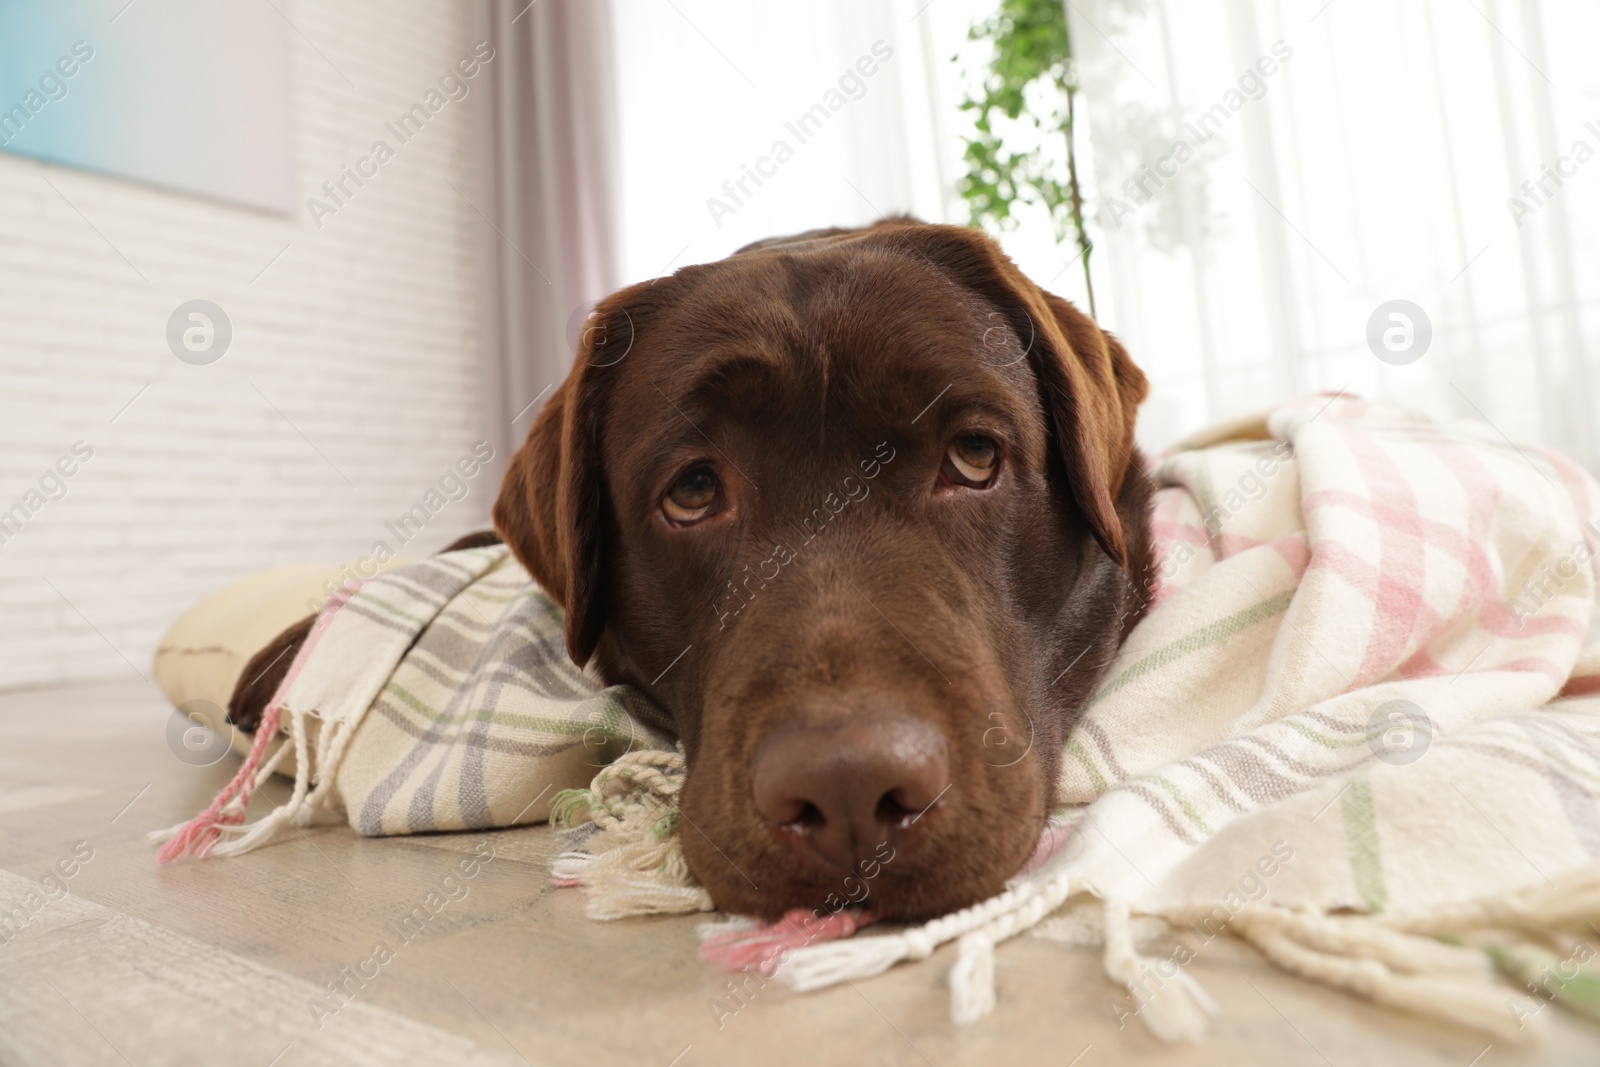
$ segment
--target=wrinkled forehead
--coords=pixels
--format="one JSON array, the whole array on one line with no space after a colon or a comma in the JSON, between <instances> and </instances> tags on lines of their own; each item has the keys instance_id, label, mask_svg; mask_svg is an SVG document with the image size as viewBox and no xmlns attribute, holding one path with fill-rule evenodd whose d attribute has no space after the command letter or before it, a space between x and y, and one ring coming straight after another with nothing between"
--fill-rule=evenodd
<instances>
[{"instance_id":1,"label":"wrinkled forehead","mask_svg":"<svg viewBox=\"0 0 1600 1067\"><path fill-rule=\"evenodd\" d=\"M1018 321L916 257L867 251L740 256L672 278L674 286L636 340L633 365L613 383L615 405L635 415L637 429L740 418L765 426L815 420L835 425L852 422L903 428L923 421L924 414L945 396L1023 420L1040 409L1027 356L1032 339L1028 320Z\"/></svg>"}]
</instances>

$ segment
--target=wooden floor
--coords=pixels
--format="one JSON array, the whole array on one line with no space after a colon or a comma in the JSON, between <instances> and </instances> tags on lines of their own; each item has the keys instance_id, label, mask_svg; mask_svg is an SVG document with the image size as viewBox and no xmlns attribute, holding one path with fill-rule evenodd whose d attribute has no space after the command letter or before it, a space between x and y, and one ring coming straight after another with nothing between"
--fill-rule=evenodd
<instances>
[{"instance_id":1,"label":"wooden floor","mask_svg":"<svg viewBox=\"0 0 1600 1067\"><path fill-rule=\"evenodd\" d=\"M1542 1045L1519 1049L1377 1008L1280 974L1238 945L1207 953L1190 970L1223 1009L1209 1042L1199 1047L1164 1047L1134 1021L1120 1031L1106 1005L1116 995L1090 950L1025 937L1000 949L999 1008L986 1023L956 1031L947 1020L947 953L870 981L800 997L770 983L735 1013L721 973L697 962L692 918L598 924L584 919L577 890L552 890L545 871L554 842L546 829L363 841L344 827L315 830L245 857L158 868L142 834L193 814L234 771L235 756L203 769L180 762L164 740L169 710L155 690L134 682L0 694L0 908L21 904L59 862L74 874L0 949L0 1065L153 1065L580 1064L661 1067L707 1064L1043 1064L1082 1067L1128 1063L1487 1067L1511 1063L1600 1065L1600 1030L1547 1009L1553 1028ZM436 892L438 911L409 942L392 926ZM475 851L493 856L470 881L457 867ZM340 980L355 994L336 1013L327 986ZM380 940L393 950L374 962Z\"/></svg>"}]
</instances>

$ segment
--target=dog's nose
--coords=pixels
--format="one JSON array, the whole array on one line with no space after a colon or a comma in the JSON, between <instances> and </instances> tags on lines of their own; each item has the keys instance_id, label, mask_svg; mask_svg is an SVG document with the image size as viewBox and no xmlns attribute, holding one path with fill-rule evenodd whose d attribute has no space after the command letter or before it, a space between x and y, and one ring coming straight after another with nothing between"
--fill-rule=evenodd
<instances>
[{"instance_id":1,"label":"dog's nose","mask_svg":"<svg viewBox=\"0 0 1600 1067\"><path fill-rule=\"evenodd\" d=\"M806 858L827 867L848 871L870 858L884 858L880 847L888 842L898 855L916 844L918 827L949 787L947 745L942 733L930 725L909 717L871 719L832 727L786 730L770 736L759 745L752 766L754 797L760 815Z\"/></svg>"}]
</instances>

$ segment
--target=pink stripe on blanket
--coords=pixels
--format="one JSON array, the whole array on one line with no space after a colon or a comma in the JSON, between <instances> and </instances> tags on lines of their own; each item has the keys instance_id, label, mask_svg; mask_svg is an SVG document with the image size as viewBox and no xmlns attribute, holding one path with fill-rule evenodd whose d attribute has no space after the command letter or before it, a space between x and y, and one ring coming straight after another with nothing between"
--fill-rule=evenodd
<instances>
[{"instance_id":1,"label":"pink stripe on blanket","mask_svg":"<svg viewBox=\"0 0 1600 1067\"><path fill-rule=\"evenodd\" d=\"M1468 587L1478 596L1458 605L1447 621L1456 622L1475 609L1479 610L1478 625L1495 636L1510 637L1575 632L1581 632L1583 626L1559 617L1518 617L1500 597L1499 580L1480 541L1445 524L1342 491L1321 490L1307 496L1305 503L1306 512L1325 507L1342 507L1372 519L1379 527L1388 525L1416 530L1427 546L1458 560L1469 577ZM1356 588L1373 597L1378 578L1374 564L1329 541L1319 542L1313 557L1313 566L1328 566Z\"/></svg>"},{"instance_id":2,"label":"pink stripe on blanket","mask_svg":"<svg viewBox=\"0 0 1600 1067\"><path fill-rule=\"evenodd\" d=\"M1376 609L1360 664L1351 683L1352 690L1375 683L1393 668L1393 649L1410 647L1425 607L1426 562L1424 554L1425 534L1416 512L1416 492L1396 466L1393 458L1365 430L1335 422L1367 487L1369 508L1374 498L1398 502L1387 509L1393 517L1378 524L1379 542L1378 561L1368 590ZM1320 551L1320 545L1313 549L1314 556Z\"/></svg>"},{"instance_id":3,"label":"pink stripe on blanket","mask_svg":"<svg viewBox=\"0 0 1600 1067\"><path fill-rule=\"evenodd\" d=\"M1498 578L1483 546L1488 542L1500 502L1501 488L1480 455L1459 438L1434 432L1426 441L1457 479L1468 503L1468 567L1473 583L1487 609L1477 625L1497 636L1512 637L1562 633L1584 637L1585 625L1569 618L1520 615L1513 611L1500 590ZM1589 518L1596 503L1593 478L1566 457L1534 445L1535 450L1546 456L1564 482L1580 517Z\"/></svg>"},{"instance_id":4,"label":"pink stripe on blanket","mask_svg":"<svg viewBox=\"0 0 1600 1067\"><path fill-rule=\"evenodd\" d=\"M1301 577L1311 558L1310 549L1305 535L1299 531L1266 541L1237 534L1223 533L1217 542L1221 550L1221 559L1231 559L1247 551L1259 548L1266 548L1278 554L1291 569L1297 579Z\"/></svg>"},{"instance_id":5,"label":"pink stripe on blanket","mask_svg":"<svg viewBox=\"0 0 1600 1067\"><path fill-rule=\"evenodd\" d=\"M1171 584L1163 579L1175 545L1184 542L1199 545L1205 544L1204 532L1196 539L1196 528L1191 524L1177 521L1176 516L1181 513L1185 492L1182 488L1169 487L1157 490L1152 511L1152 565L1147 581L1146 595L1152 610L1160 605L1173 591Z\"/></svg>"},{"instance_id":6,"label":"pink stripe on blanket","mask_svg":"<svg viewBox=\"0 0 1600 1067\"><path fill-rule=\"evenodd\" d=\"M1570 666L1560 664L1540 656L1526 656L1491 665L1483 673L1490 671L1500 671L1524 674L1542 674L1552 682L1552 692L1558 691L1567 682Z\"/></svg>"},{"instance_id":7,"label":"pink stripe on blanket","mask_svg":"<svg viewBox=\"0 0 1600 1067\"><path fill-rule=\"evenodd\" d=\"M1587 676L1576 676L1568 679L1558 695L1561 697L1577 697L1600 693L1600 675L1591 675Z\"/></svg>"},{"instance_id":8,"label":"pink stripe on blanket","mask_svg":"<svg viewBox=\"0 0 1600 1067\"><path fill-rule=\"evenodd\" d=\"M184 857L205 858L221 837L220 827L244 823L245 812L257 783L255 779L272 739L277 736L283 710L282 703L327 630L327 625L365 583L367 578L340 587L326 603L261 717L249 754L233 778L217 794L208 807L183 826L158 852L157 859L162 865Z\"/></svg>"}]
</instances>

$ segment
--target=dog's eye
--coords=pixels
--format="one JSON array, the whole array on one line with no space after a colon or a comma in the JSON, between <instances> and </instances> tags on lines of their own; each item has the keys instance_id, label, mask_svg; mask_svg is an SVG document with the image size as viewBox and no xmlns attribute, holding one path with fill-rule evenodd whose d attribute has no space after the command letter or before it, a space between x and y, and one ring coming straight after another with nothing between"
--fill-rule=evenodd
<instances>
[{"instance_id":1,"label":"dog's eye","mask_svg":"<svg viewBox=\"0 0 1600 1067\"><path fill-rule=\"evenodd\" d=\"M719 483L717 476L709 467L696 467L682 474L669 490L662 504L663 513L673 522L683 524L691 523L706 517L713 509L718 499Z\"/></svg>"},{"instance_id":2,"label":"dog's eye","mask_svg":"<svg viewBox=\"0 0 1600 1067\"><path fill-rule=\"evenodd\" d=\"M946 479L955 484L976 488L985 487L993 478L999 464L999 448L995 441L985 436L974 434L965 434L956 438L948 448L943 473Z\"/></svg>"}]
</instances>

